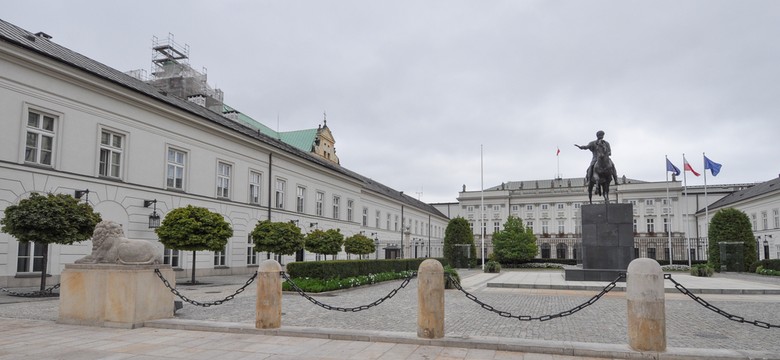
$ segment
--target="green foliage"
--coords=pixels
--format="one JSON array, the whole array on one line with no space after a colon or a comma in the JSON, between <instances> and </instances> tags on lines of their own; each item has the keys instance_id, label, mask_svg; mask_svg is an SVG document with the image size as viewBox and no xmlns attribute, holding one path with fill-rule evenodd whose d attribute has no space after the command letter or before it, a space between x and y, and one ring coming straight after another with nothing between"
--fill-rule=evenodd
<instances>
[{"instance_id":1,"label":"green foliage","mask_svg":"<svg viewBox=\"0 0 780 360\"><path fill-rule=\"evenodd\" d=\"M360 234L356 234L348 237L344 240L344 248L345 252L349 254L362 255L370 254L375 252L376 248L374 241L364 235Z\"/></svg>"},{"instance_id":2,"label":"green foliage","mask_svg":"<svg viewBox=\"0 0 780 360\"><path fill-rule=\"evenodd\" d=\"M457 270L452 267L448 265L449 266L444 266L443 270L444 278L445 289L455 289L454 283L460 284L460 278Z\"/></svg>"},{"instance_id":3,"label":"green foliage","mask_svg":"<svg viewBox=\"0 0 780 360\"><path fill-rule=\"evenodd\" d=\"M487 273L500 273L501 269L501 266L499 262L492 260L485 263L484 272Z\"/></svg>"},{"instance_id":4,"label":"green foliage","mask_svg":"<svg viewBox=\"0 0 780 360\"><path fill-rule=\"evenodd\" d=\"M160 226L155 230L161 243L166 247L171 249L195 251L205 250L220 251L224 249L229 239L233 235L233 231L229 223L224 220L223 216L205 208L189 205L186 207L173 209L165 217Z\"/></svg>"},{"instance_id":5,"label":"green foliage","mask_svg":"<svg viewBox=\"0 0 780 360\"><path fill-rule=\"evenodd\" d=\"M445 232L443 253L446 260L453 266L459 268L464 268L469 266L469 259L476 260L476 248L474 242L474 236L467 220L461 217L457 217L449 222Z\"/></svg>"},{"instance_id":6,"label":"green foliage","mask_svg":"<svg viewBox=\"0 0 780 360\"><path fill-rule=\"evenodd\" d=\"M18 205L9 205L4 212L4 217L0 220L1 230L13 236L20 242L34 242L44 244L54 243L59 244L70 244L90 239L97 223L101 221L100 214L96 213L89 204L80 201L69 195L63 194L47 194L46 196L32 192L29 198L21 200Z\"/></svg>"},{"instance_id":7,"label":"green foliage","mask_svg":"<svg viewBox=\"0 0 780 360\"><path fill-rule=\"evenodd\" d=\"M420 265L425 259L391 259L369 260L351 260L317 261L294 262L286 265L286 272L293 278L315 278L322 279L345 278L378 273L389 272L417 271Z\"/></svg>"},{"instance_id":8,"label":"green foliage","mask_svg":"<svg viewBox=\"0 0 780 360\"><path fill-rule=\"evenodd\" d=\"M340 251L342 246L344 243L344 237L338 229L329 229L325 231L317 229L305 236L305 246L306 250L317 254L332 255L336 255Z\"/></svg>"},{"instance_id":9,"label":"green foliage","mask_svg":"<svg viewBox=\"0 0 780 360\"><path fill-rule=\"evenodd\" d=\"M726 208L718 211L713 217L710 223L708 231L709 246L708 257L709 265L713 267L716 271L720 271L721 266L720 249L719 242L740 242L744 244L743 252L744 260L743 264L752 264L757 260L756 255L756 245L749 218L744 212L733 208Z\"/></svg>"},{"instance_id":10,"label":"green foliage","mask_svg":"<svg viewBox=\"0 0 780 360\"><path fill-rule=\"evenodd\" d=\"M319 278L292 278L292 280L302 291L314 293L337 290L371 284L386 281L400 279L404 279L411 275L412 271L406 271L402 272L387 272L375 274L361 275L345 278L317 279ZM282 284L285 291L292 291L293 287L286 281Z\"/></svg>"},{"instance_id":11,"label":"green foliage","mask_svg":"<svg viewBox=\"0 0 780 360\"><path fill-rule=\"evenodd\" d=\"M255 247L255 252L271 252L276 254L291 255L304 248L304 237L299 228L295 224L288 222L272 222L268 220L264 220L258 222L251 234Z\"/></svg>"},{"instance_id":12,"label":"green foliage","mask_svg":"<svg viewBox=\"0 0 780 360\"><path fill-rule=\"evenodd\" d=\"M494 259L500 263L519 263L527 261L534 258L538 252L538 248L536 244L536 238L531 229L525 229L521 219L510 215L504 225L503 229L493 234L493 253Z\"/></svg>"},{"instance_id":13,"label":"green foliage","mask_svg":"<svg viewBox=\"0 0 780 360\"><path fill-rule=\"evenodd\" d=\"M708 264L699 264L691 266L690 270L690 274L694 276L705 277L710 277L713 275L714 271L713 267L712 267Z\"/></svg>"},{"instance_id":14,"label":"green foliage","mask_svg":"<svg viewBox=\"0 0 780 360\"><path fill-rule=\"evenodd\" d=\"M757 272L757 269L759 266L766 270L780 271L780 259L766 259L762 260L759 260L750 265L749 272Z\"/></svg>"},{"instance_id":15,"label":"green foliage","mask_svg":"<svg viewBox=\"0 0 780 360\"><path fill-rule=\"evenodd\" d=\"M776 276L780 276L780 271L777 270L767 269L762 266L759 265L756 269L755 273L762 275Z\"/></svg>"}]
</instances>

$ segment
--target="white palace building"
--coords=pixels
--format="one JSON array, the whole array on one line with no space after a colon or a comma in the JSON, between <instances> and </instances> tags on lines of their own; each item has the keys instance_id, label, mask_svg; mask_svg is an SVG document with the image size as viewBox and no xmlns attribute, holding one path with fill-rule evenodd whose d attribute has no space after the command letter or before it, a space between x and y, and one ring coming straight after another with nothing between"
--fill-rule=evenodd
<instances>
[{"instance_id":1,"label":"white palace building","mask_svg":"<svg viewBox=\"0 0 780 360\"><path fill-rule=\"evenodd\" d=\"M272 254L255 254L248 236L259 220L294 221L305 233L313 229L339 229L346 237L360 232L375 240L379 250L371 258L441 256L441 245L448 218L434 207L343 167L335 153L335 141L325 119L318 128L278 133L223 103L223 92L208 86L205 75L193 70L187 63L188 53L170 40L152 44L157 54L149 79L141 70L125 73L61 46L45 33L32 33L0 19L0 123L4 130L0 134L0 217L7 206L17 204L33 192L71 194L91 204L104 219L122 223L127 237L155 241L165 260L177 269L191 269L191 256L161 247L152 226L154 212L163 218L172 209L190 204L207 208L224 216L235 232L222 252L197 252L196 267L200 275L252 273L259 262ZM42 262L42 244L20 243L8 234L0 233L0 287L27 286L37 284ZM48 268L55 281L65 265L91 252L91 241L70 245L50 245ZM283 258L283 262L317 259L315 254L303 253Z\"/></svg>"}]
</instances>

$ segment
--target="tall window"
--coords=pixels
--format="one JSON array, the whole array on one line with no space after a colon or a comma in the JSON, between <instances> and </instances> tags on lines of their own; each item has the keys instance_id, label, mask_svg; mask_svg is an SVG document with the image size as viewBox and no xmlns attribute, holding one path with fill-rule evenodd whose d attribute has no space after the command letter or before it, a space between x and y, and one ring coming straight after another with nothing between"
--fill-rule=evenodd
<instances>
[{"instance_id":1,"label":"tall window","mask_svg":"<svg viewBox=\"0 0 780 360\"><path fill-rule=\"evenodd\" d=\"M669 218L663 218L663 226L665 234L670 232L670 225Z\"/></svg>"},{"instance_id":2,"label":"tall window","mask_svg":"<svg viewBox=\"0 0 780 360\"><path fill-rule=\"evenodd\" d=\"M753 213L752 215L751 213L752 227L753 231L756 231L757 229L757 217L755 213Z\"/></svg>"},{"instance_id":3,"label":"tall window","mask_svg":"<svg viewBox=\"0 0 780 360\"><path fill-rule=\"evenodd\" d=\"M224 247L222 250L214 252L214 266L225 266L226 262L226 252Z\"/></svg>"},{"instance_id":4,"label":"tall window","mask_svg":"<svg viewBox=\"0 0 780 360\"><path fill-rule=\"evenodd\" d=\"M647 233L653 233L655 232L654 227L654 219L652 218L647 218L646 221L646 225Z\"/></svg>"},{"instance_id":5,"label":"tall window","mask_svg":"<svg viewBox=\"0 0 780 360\"><path fill-rule=\"evenodd\" d=\"M163 259L163 263L171 265L171 267L177 268L180 267L179 259L180 253L180 251L166 248L164 250Z\"/></svg>"},{"instance_id":6,"label":"tall window","mask_svg":"<svg viewBox=\"0 0 780 360\"><path fill-rule=\"evenodd\" d=\"M282 179L276 179L275 186L275 204L276 208L284 209L285 201L286 181Z\"/></svg>"},{"instance_id":7,"label":"tall window","mask_svg":"<svg viewBox=\"0 0 780 360\"><path fill-rule=\"evenodd\" d=\"M255 204L260 204L261 200L261 192L262 176L259 172L251 171L250 170L249 189L249 199L250 203Z\"/></svg>"},{"instance_id":8,"label":"tall window","mask_svg":"<svg viewBox=\"0 0 780 360\"><path fill-rule=\"evenodd\" d=\"M494 233L496 233L500 231L501 229L501 225L500 221L494 221Z\"/></svg>"},{"instance_id":9,"label":"tall window","mask_svg":"<svg viewBox=\"0 0 780 360\"><path fill-rule=\"evenodd\" d=\"M768 228L768 215L766 211L763 211L762 214L762 228L763 230L767 230Z\"/></svg>"},{"instance_id":10,"label":"tall window","mask_svg":"<svg viewBox=\"0 0 780 360\"><path fill-rule=\"evenodd\" d=\"M332 206L333 212L333 219L340 219L340 197L334 195L333 198L333 202Z\"/></svg>"},{"instance_id":11,"label":"tall window","mask_svg":"<svg viewBox=\"0 0 780 360\"><path fill-rule=\"evenodd\" d=\"M368 220L368 208L366 207L363 208L362 219L362 226L367 226Z\"/></svg>"},{"instance_id":12,"label":"tall window","mask_svg":"<svg viewBox=\"0 0 780 360\"><path fill-rule=\"evenodd\" d=\"M530 229L533 233L534 226L534 222L532 221L526 221L525 227L527 228L525 229Z\"/></svg>"},{"instance_id":13,"label":"tall window","mask_svg":"<svg viewBox=\"0 0 780 360\"><path fill-rule=\"evenodd\" d=\"M780 210L778 209L773 209L774 224L774 228L780 228Z\"/></svg>"},{"instance_id":14,"label":"tall window","mask_svg":"<svg viewBox=\"0 0 780 360\"><path fill-rule=\"evenodd\" d=\"M58 117L31 110L28 113L25 155L25 162L49 166L53 166L53 157L55 133L55 122Z\"/></svg>"},{"instance_id":15,"label":"tall window","mask_svg":"<svg viewBox=\"0 0 780 360\"><path fill-rule=\"evenodd\" d=\"M46 244L30 242L19 242L18 247L17 268L17 272L38 272L42 271L44 246L48 246Z\"/></svg>"},{"instance_id":16,"label":"tall window","mask_svg":"<svg viewBox=\"0 0 780 360\"><path fill-rule=\"evenodd\" d=\"M122 156L123 152L124 136L120 134L105 130L101 131L99 163L99 175L107 177L118 178L122 178L121 168Z\"/></svg>"},{"instance_id":17,"label":"tall window","mask_svg":"<svg viewBox=\"0 0 780 360\"><path fill-rule=\"evenodd\" d=\"M375 226L376 228L380 228L380 222L381 212L378 210L376 210L375 215Z\"/></svg>"},{"instance_id":18,"label":"tall window","mask_svg":"<svg viewBox=\"0 0 780 360\"><path fill-rule=\"evenodd\" d=\"M232 167L231 165L223 162L218 162L217 171L217 197L225 198L229 198L230 194L230 186Z\"/></svg>"},{"instance_id":19,"label":"tall window","mask_svg":"<svg viewBox=\"0 0 780 360\"><path fill-rule=\"evenodd\" d=\"M564 234L565 232L565 220L558 220L557 222L558 234Z\"/></svg>"},{"instance_id":20,"label":"tall window","mask_svg":"<svg viewBox=\"0 0 780 360\"><path fill-rule=\"evenodd\" d=\"M317 216L323 216L324 197L324 193L317 191L315 197L315 211Z\"/></svg>"},{"instance_id":21,"label":"tall window","mask_svg":"<svg viewBox=\"0 0 780 360\"><path fill-rule=\"evenodd\" d=\"M542 233L544 234L548 234L549 232L549 225L547 220L543 220L542 223Z\"/></svg>"},{"instance_id":22,"label":"tall window","mask_svg":"<svg viewBox=\"0 0 780 360\"><path fill-rule=\"evenodd\" d=\"M398 231L399 229L398 230L399 224L399 216L397 215L395 216L394 227L394 231Z\"/></svg>"},{"instance_id":23,"label":"tall window","mask_svg":"<svg viewBox=\"0 0 780 360\"><path fill-rule=\"evenodd\" d=\"M634 233L638 233L638 221L635 217L633 220L633 231Z\"/></svg>"},{"instance_id":24,"label":"tall window","mask_svg":"<svg viewBox=\"0 0 780 360\"><path fill-rule=\"evenodd\" d=\"M354 202L355 201L350 199L350 200L347 201L347 221L352 222L353 220Z\"/></svg>"},{"instance_id":25,"label":"tall window","mask_svg":"<svg viewBox=\"0 0 780 360\"><path fill-rule=\"evenodd\" d=\"M257 252L255 252L254 243L251 233L247 235L247 265L257 265L258 263L258 259Z\"/></svg>"},{"instance_id":26,"label":"tall window","mask_svg":"<svg viewBox=\"0 0 780 360\"><path fill-rule=\"evenodd\" d=\"M386 218L386 229L391 229L391 215L388 211Z\"/></svg>"},{"instance_id":27,"label":"tall window","mask_svg":"<svg viewBox=\"0 0 780 360\"><path fill-rule=\"evenodd\" d=\"M186 161L186 153L180 150L169 148L167 158L167 177L166 186L173 189L182 190L184 189L184 181Z\"/></svg>"},{"instance_id":28,"label":"tall window","mask_svg":"<svg viewBox=\"0 0 780 360\"><path fill-rule=\"evenodd\" d=\"M298 186L296 191L296 212L301 213L305 212L305 196L306 188L301 186Z\"/></svg>"}]
</instances>

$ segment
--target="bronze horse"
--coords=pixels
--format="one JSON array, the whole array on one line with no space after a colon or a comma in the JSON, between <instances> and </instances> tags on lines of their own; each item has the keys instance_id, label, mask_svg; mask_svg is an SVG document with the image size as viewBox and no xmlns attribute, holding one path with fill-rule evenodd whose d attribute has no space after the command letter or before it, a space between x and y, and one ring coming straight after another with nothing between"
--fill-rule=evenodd
<instances>
[{"instance_id":1,"label":"bronze horse","mask_svg":"<svg viewBox=\"0 0 780 360\"><path fill-rule=\"evenodd\" d=\"M596 194L604 197L605 204L609 204L609 192L610 184L613 179L616 185L619 183L614 165L608 155L604 154L600 154L593 166L591 178L588 187L589 203L592 204L592 198L594 186L596 187Z\"/></svg>"}]
</instances>

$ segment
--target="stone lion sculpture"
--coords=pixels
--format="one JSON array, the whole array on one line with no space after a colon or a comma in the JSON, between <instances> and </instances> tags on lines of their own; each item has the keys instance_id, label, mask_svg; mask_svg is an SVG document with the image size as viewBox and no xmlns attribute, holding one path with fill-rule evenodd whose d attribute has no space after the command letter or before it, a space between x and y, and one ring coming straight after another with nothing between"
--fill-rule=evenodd
<instances>
[{"instance_id":1,"label":"stone lion sculpture","mask_svg":"<svg viewBox=\"0 0 780 360\"><path fill-rule=\"evenodd\" d=\"M94 230L92 239L93 245L91 254L75 261L75 263L86 264L95 264L102 263L131 265L154 264L162 264L162 257L153 243L145 240L128 239L124 237L124 232L120 224L113 221L104 220L99 223Z\"/></svg>"}]
</instances>

